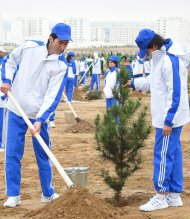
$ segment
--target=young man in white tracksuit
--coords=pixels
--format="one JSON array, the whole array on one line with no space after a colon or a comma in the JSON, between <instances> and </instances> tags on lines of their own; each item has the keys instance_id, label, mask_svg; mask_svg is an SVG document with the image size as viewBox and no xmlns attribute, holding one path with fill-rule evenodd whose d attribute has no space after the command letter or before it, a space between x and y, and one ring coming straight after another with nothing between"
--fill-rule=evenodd
<instances>
[{"instance_id":1,"label":"young man in white tracksuit","mask_svg":"<svg viewBox=\"0 0 190 219\"><path fill-rule=\"evenodd\" d=\"M1 87L1 91L6 94L9 89L34 126L34 129L29 129L33 137L38 131L48 147L51 147L50 137L48 131L48 126L47 122L50 116L55 110L61 98L64 86L67 67L67 63L63 53L71 39L71 29L69 25L62 23L58 23L53 28L48 40L47 44L39 41L27 41L17 48L15 49L4 59L2 64L1 75L3 83ZM9 111L8 118L7 140L5 157L6 185L6 193L8 197L7 201L4 204L5 207L15 207L20 204L21 165L21 160L24 154L25 136L28 128L18 111L9 98L6 106ZM39 170L39 174L42 190L42 202L48 202L58 197L58 194L56 194L52 185L52 166L48 157L34 136L32 140L38 166ZM18 68L18 70L13 80L14 71Z\"/></svg>"},{"instance_id":2,"label":"young man in white tracksuit","mask_svg":"<svg viewBox=\"0 0 190 219\"><path fill-rule=\"evenodd\" d=\"M100 58L98 57L98 53L95 52L94 54L94 58L92 70L92 76L90 86L90 92L94 91L93 90L94 83L96 83L96 90L100 90L100 79L101 67Z\"/></svg>"},{"instance_id":3,"label":"young man in white tracksuit","mask_svg":"<svg viewBox=\"0 0 190 219\"><path fill-rule=\"evenodd\" d=\"M145 211L151 211L166 208L170 206L182 206L183 204L180 195L183 188L183 178L182 149L180 140L180 136L183 125L189 122L189 106L187 84L187 66L190 60L190 53L186 53L179 45L174 43L171 39L164 39L153 31L149 29L142 29L136 39L136 43L140 49L140 58L144 58L145 54L152 56L151 63L151 71L149 76L141 78L137 78L127 84L138 90L151 91L151 105L152 123L156 130L154 153L154 173L153 180L155 189L158 193L144 205L140 206L140 210Z\"/></svg>"},{"instance_id":4,"label":"young man in white tracksuit","mask_svg":"<svg viewBox=\"0 0 190 219\"><path fill-rule=\"evenodd\" d=\"M113 94L113 90L117 85L117 69L119 61L117 56L112 55L109 59L109 70L106 71L104 75L104 89L103 89L106 99L106 108L107 110L112 107L112 106L117 104L117 100L115 99Z\"/></svg>"}]
</instances>

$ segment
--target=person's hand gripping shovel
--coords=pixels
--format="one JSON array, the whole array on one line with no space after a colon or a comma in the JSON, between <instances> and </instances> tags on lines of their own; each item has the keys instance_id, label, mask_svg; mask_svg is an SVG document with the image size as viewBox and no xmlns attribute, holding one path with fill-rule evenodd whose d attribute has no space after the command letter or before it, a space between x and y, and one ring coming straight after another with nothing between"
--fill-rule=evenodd
<instances>
[{"instance_id":1,"label":"person's hand gripping shovel","mask_svg":"<svg viewBox=\"0 0 190 219\"><path fill-rule=\"evenodd\" d=\"M34 131L32 132L31 132L38 141L42 147L49 158L55 166L57 169L59 173L65 182L66 184L69 188L74 186L73 182L70 179L58 161L54 155L48 147L38 132L37 133L38 128L40 128L37 123L35 128L34 126L28 118L18 103L13 96L9 90L5 92L6 93L8 97L13 103L17 109L21 116L24 120L28 126L29 129ZM36 129L37 127L37 131Z\"/></svg>"}]
</instances>

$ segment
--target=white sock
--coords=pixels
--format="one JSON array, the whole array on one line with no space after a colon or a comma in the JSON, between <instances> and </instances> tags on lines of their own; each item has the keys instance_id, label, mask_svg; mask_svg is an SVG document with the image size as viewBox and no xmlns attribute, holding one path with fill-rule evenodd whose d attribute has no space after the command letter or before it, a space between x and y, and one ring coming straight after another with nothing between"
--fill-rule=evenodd
<instances>
[{"instance_id":1,"label":"white sock","mask_svg":"<svg viewBox=\"0 0 190 219\"><path fill-rule=\"evenodd\" d=\"M178 197L180 194L181 193L169 193L169 196L174 199Z\"/></svg>"},{"instance_id":2,"label":"white sock","mask_svg":"<svg viewBox=\"0 0 190 219\"><path fill-rule=\"evenodd\" d=\"M155 196L156 198L160 200L164 200L164 199L166 196L166 194L162 193L164 194L160 194L158 192Z\"/></svg>"}]
</instances>

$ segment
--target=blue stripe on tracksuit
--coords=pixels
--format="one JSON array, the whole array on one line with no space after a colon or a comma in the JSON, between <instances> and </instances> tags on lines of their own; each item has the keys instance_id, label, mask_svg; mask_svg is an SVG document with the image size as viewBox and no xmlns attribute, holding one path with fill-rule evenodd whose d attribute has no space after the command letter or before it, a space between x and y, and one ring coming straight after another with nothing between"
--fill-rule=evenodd
<instances>
[{"instance_id":1,"label":"blue stripe on tracksuit","mask_svg":"<svg viewBox=\"0 0 190 219\"><path fill-rule=\"evenodd\" d=\"M66 73L62 81L61 85L57 94L54 101L51 105L40 117L41 118L37 118L36 121L42 122L46 121L52 112L54 112L61 99L63 90L64 90L64 87L67 80L67 76Z\"/></svg>"},{"instance_id":2,"label":"blue stripe on tracksuit","mask_svg":"<svg viewBox=\"0 0 190 219\"><path fill-rule=\"evenodd\" d=\"M6 138L5 140L6 132L6 110L7 112L6 108L0 108L0 148L5 148Z\"/></svg>"},{"instance_id":3,"label":"blue stripe on tracksuit","mask_svg":"<svg viewBox=\"0 0 190 219\"><path fill-rule=\"evenodd\" d=\"M167 115L165 121L165 125L172 127L172 122L175 115L177 111L180 102L180 98L181 92L180 94L181 88L181 86L179 72L179 61L178 57L175 56L168 53L167 54L170 59L172 64L173 76L173 88L172 103L171 108L168 110Z\"/></svg>"},{"instance_id":4,"label":"blue stripe on tracksuit","mask_svg":"<svg viewBox=\"0 0 190 219\"><path fill-rule=\"evenodd\" d=\"M159 192L173 192L180 193L182 192L183 182L182 158L182 150L181 146L180 137L182 127L178 127L176 128L172 128L172 133L168 136L163 136L163 130L158 128L156 130L156 136L154 152L154 183L155 189ZM179 59L173 55L167 53L170 59L172 64L173 76L173 86L172 103L170 108L167 113L165 121L165 125L172 127L174 117L177 111L180 102L180 98L181 92L180 94L181 87L179 71Z\"/></svg>"},{"instance_id":5,"label":"blue stripe on tracksuit","mask_svg":"<svg viewBox=\"0 0 190 219\"><path fill-rule=\"evenodd\" d=\"M90 86L90 91L92 91L95 83L96 83L96 90L100 90L100 78L99 80L100 75L98 74L92 74L92 76Z\"/></svg>"},{"instance_id":6,"label":"blue stripe on tracksuit","mask_svg":"<svg viewBox=\"0 0 190 219\"><path fill-rule=\"evenodd\" d=\"M20 195L21 173L21 160L23 156L24 151L25 139L25 135L27 131L28 127L22 118L18 116L12 112L9 112L8 119L7 141L6 150L6 156L5 154L6 159L5 164L6 176L6 180L7 196L16 196ZM38 166L39 170L39 174L43 195L49 197L54 194L54 189L52 185L52 166L50 161L43 149L40 145L35 137L33 137L32 140ZM48 147L50 148L51 144L48 132L48 123L42 123L41 130L40 134L43 139ZM32 118L30 121L33 123L36 121Z\"/></svg>"},{"instance_id":7,"label":"blue stripe on tracksuit","mask_svg":"<svg viewBox=\"0 0 190 219\"><path fill-rule=\"evenodd\" d=\"M7 61L9 58L9 54L3 59L2 63L1 74L1 79L3 82L4 83L10 83L8 84L12 85L12 81L8 79L6 79L5 65Z\"/></svg>"},{"instance_id":8,"label":"blue stripe on tracksuit","mask_svg":"<svg viewBox=\"0 0 190 219\"><path fill-rule=\"evenodd\" d=\"M162 132L164 131L160 128L156 128L156 132L154 152L154 184L156 191L161 192L171 192L180 193L182 192L183 182L182 158L182 149L180 140L180 136L182 128L183 127L179 127L177 128L173 128L171 133L170 136L163 136Z\"/></svg>"}]
</instances>

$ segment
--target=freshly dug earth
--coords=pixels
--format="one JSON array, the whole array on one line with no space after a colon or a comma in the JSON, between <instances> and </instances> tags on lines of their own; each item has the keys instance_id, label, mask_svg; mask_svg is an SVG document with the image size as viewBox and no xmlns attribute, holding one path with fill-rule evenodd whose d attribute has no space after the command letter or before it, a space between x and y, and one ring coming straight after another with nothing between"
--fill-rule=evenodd
<instances>
[{"instance_id":1,"label":"freshly dug earth","mask_svg":"<svg viewBox=\"0 0 190 219\"><path fill-rule=\"evenodd\" d=\"M38 210L36 210L31 213L29 213L24 216L25 218L46 219L58 218L71 219L99 219L118 218L120 217L120 213L118 208L113 207L104 201L92 194L86 189L79 187L77 187L67 191L60 197L44 207Z\"/></svg>"},{"instance_id":2,"label":"freshly dug earth","mask_svg":"<svg viewBox=\"0 0 190 219\"><path fill-rule=\"evenodd\" d=\"M75 88L74 91L73 100L79 101L83 101L86 99L82 97L81 93L82 91L77 88Z\"/></svg>"},{"instance_id":3,"label":"freshly dug earth","mask_svg":"<svg viewBox=\"0 0 190 219\"><path fill-rule=\"evenodd\" d=\"M84 120L80 120L80 122L78 122L75 124L67 128L66 132L77 133L88 133L93 131L94 130L94 126L92 125L88 122Z\"/></svg>"}]
</instances>

